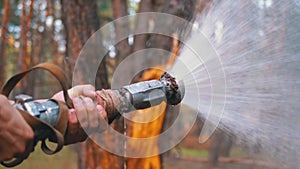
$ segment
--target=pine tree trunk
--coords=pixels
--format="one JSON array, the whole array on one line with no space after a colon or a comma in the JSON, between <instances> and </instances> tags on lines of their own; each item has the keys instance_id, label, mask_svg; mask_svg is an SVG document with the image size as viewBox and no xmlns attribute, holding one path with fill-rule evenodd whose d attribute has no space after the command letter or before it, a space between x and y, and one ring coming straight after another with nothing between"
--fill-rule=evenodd
<instances>
[{"instance_id":1,"label":"pine tree trunk","mask_svg":"<svg viewBox=\"0 0 300 169\"><path fill-rule=\"evenodd\" d=\"M149 118L155 116L155 113L161 113L161 114L156 116L159 117L149 123L128 123L128 129L127 133L132 137L137 138L146 138L158 135L163 131L165 122L169 123L170 122L175 120L172 118L177 116L169 115L168 114L166 105L161 105L161 106L143 111L144 115L144 121L149 121L148 117ZM151 7L153 11L158 10L155 12L162 12L172 14L187 20L191 20L193 15L194 5L192 0L170 0L172 1L167 0L161 1L163 0L150 1L146 0L141 2L140 6L141 10L147 11ZM178 53L179 43L173 40L173 38L162 35L137 35L135 41L135 45L133 51L139 50L147 48L158 48L163 49L172 53L175 57L172 56L170 60L163 61L171 66L174 60ZM162 168L162 157L159 153L158 140L155 142L154 140L152 145L147 145L147 147L144 145L136 143L130 145L134 145L133 149L147 151L152 153L157 152L156 156L145 158L127 158L127 168L130 169L140 168L149 169L153 168L157 169ZM144 79L151 77L155 79L159 78L157 71L153 71L149 70L144 72L141 80L151 80L149 79ZM137 29L148 29L148 25L143 22L144 25L137 25ZM174 30L174 32L181 34L185 28L183 26L181 30ZM146 59L144 64L151 64L151 58L148 60ZM172 21L164 21L166 22L170 22L170 29L172 29ZM162 70L165 69L165 65L159 68ZM160 23L154 23L159 27ZM166 110L162 113L160 111L160 110ZM149 116L146 115L149 113Z\"/></svg>"},{"instance_id":2,"label":"pine tree trunk","mask_svg":"<svg viewBox=\"0 0 300 169\"><path fill-rule=\"evenodd\" d=\"M100 27L100 20L97 12L98 10L96 1L90 0L85 1L79 0L69 1L65 0L61 0L62 6L62 19L65 27L66 43L66 55L65 59L67 64L65 66L66 71L68 75L70 82L72 78L72 75L77 58L83 46L93 33L97 31ZM100 68L100 72L101 76L97 78L99 83L98 84L103 86L96 86L99 88L106 87L108 83L107 79L106 66L105 61L101 63ZM90 62L95 62L91 60L86 60L86 67L88 68Z\"/></svg>"},{"instance_id":3,"label":"pine tree trunk","mask_svg":"<svg viewBox=\"0 0 300 169\"><path fill-rule=\"evenodd\" d=\"M95 143L91 141L88 141L85 147L86 149L86 166L91 169L101 168L104 169L119 169L123 167L125 162L125 158L110 153L102 149ZM111 3L113 3L113 16L115 20L123 16L127 15L127 0L115 0ZM130 47L128 43L128 39L127 38L117 43L116 47L117 53L117 62L121 62L131 51ZM129 27L128 23L121 24L115 23L115 27L116 39L119 39L123 35L128 33ZM124 133L124 118L120 118L115 120L111 125L117 132ZM109 132L104 136L106 142L113 145L118 145L123 144L114 139L109 136ZM122 80L123 79L117 79Z\"/></svg>"},{"instance_id":4,"label":"pine tree trunk","mask_svg":"<svg viewBox=\"0 0 300 169\"><path fill-rule=\"evenodd\" d=\"M20 19L21 32L20 33L20 46L18 58L18 71L23 71L27 69L30 65L30 56L28 53L28 34L30 25L33 15L33 8L34 0L31 0L28 13L28 15L26 9L27 11L26 1L24 0L22 0L22 9ZM22 84L21 88L22 92L31 93L32 86L30 86L28 79L28 77L25 77L21 84Z\"/></svg>"},{"instance_id":5,"label":"pine tree trunk","mask_svg":"<svg viewBox=\"0 0 300 169\"><path fill-rule=\"evenodd\" d=\"M90 0L85 1L79 0L67 1L69 0L61 0L62 8L62 18L64 25L65 29L66 41L66 56L65 58L66 62L65 69L69 78L69 82L71 82L73 70L81 49L91 35L95 32L100 28L100 19L98 15L98 9L96 1ZM87 140L86 142L79 144L75 145L74 148L77 152L78 156L78 168L83 169L88 168L93 169L95 165L101 161L94 161L97 157L96 155L88 156L95 153L93 152L97 149L93 147L98 145L93 144L91 140ZM106 65L105 61L102 61L97 72L96 83L97 84L96 88L108 88L108 83ZM89 65L90 62L94 62L94 60L86 60L85 65L80 65L84 68L85 67L88 69L82 71L88 71ZM81 77L80 81L84 83L83 75L87 72L78 72Z\"/></svg>"},{"instance_id":6,"label":"pine tree trunk","mask_svg":"<svg viewBox=\"0 0 300 169\"><path fill-rule=\"evenodd\" d=\"M148 35L144 34L140 34L142 35L135 35L134 39L134 43L133 52L139 51L139 50L147 48L146 47L146 42L148 39ZM153 1L151 0L141 0L141 1L139 5L138 13L149 12L153 12ZM145 23L145 21L138 17L137 18L135 30L136 28L137 32L141 32L144 30L148 30L149 24L150 23Z\"/></svg>"},{"instance_id":7,"label":"pine tree trunk","mask_svg":"<svg viewBox=\"0 0 300 169\"><path fill-rule=\"evenodd\" d=\"M99 148L99 146L90 140L88 140L77 149L81 152L80 159L80 168L87 168L94 169L98 168L107 169L118 169L123 168L125 163L127 168L131 169L140 168L162 168L161 159L159 155L149 158L135 159L120 157L114 155ZM77 15L77 11L74 2L67 2L63 0L63 20L66 25L67 47L67 56L70 63L74 61L74 52L82 40L75 36L77 32L84 32L84 30L76 29L76 25L71 24L73 20L78 20L85 11L81 5L80 11L81 15ZM142 124L136 123L132 124L128 124L127 135L131 137L148 137L158 135L162 130L165 117L163 113L159 118L150 124ZM152 12L156 9L164 9L161 5L171 3L167 0L161 1L141 0L139 8L139 12ZM125 1L113 0L114 8L114 19L118 18L126 14L126 5ZM149 40L149 35L139 35L135 37L135 43L133 49L129 49L134 52L143 49L147 48L146 41ZM123 48L128 49L128 44L125 39L117 45L118 55L118 63L131 52ZM124 119L120 118L111 125L122 134L124 130ZM147 148L136 145L136 149L142 148L143 151L154 151L159 152L157 143L153 142L153 145L149 145ZM116 31L116 37L123 33L120 31L128 31L126 26L124 30L124 25L115 25ZM136 29L148 29L148 25L143 21L139 21L139 17L137 21ZM109 135L105 136L106 141L113 145L118 146L118 141L114 139ZM184 8L178 7L177 10L190 10L188 14L193 15L193 9ZM172 48L172 39L164 43L171 43L166 45L171 52ZM155 47L165 48L157 44ZM162 105L163 110L166 105ZM153 114L153 110L152 108L151 113L148 114ZM142 133L137 129L142 129ZM184 2L189 5L191 3ZM72 66L68 69L72 70ZM159 113L161 111L154 111ZM72 28L68 27L72 26ZM71 45L73 44L71 49Z\"/></svg>"},{"instance_id":8,"label":"pine tree trunk","mask_svg":"<svg viewBox=\"0 0 300 169\"><path fill-rule=\"evenodd\" d=\"M2 86L4 81L6 77L5 73L6 57L5 52L7 36L7 30L9 18L10 8L10 0L5 0L4 3L4 10L2 18L2 22L1 25L2 25L0 41L0 87Z\"/></svg>"},{"instance_id":9,"label":"pine tree trunk","mask_svg":"<svg viewBox=\"0 0 300 169\"><path fill-rule=\"evenodd\" d=\"M84 148L86 149L86 167L92 169L100 168L105 169L118 169L123 168L125 162L125 158L110 153L102 149L95 143L89 140L86 144ZM128 38L127 38L117 43L116 47L117 53L116 59L119 64L126 56L130 54L131 49L128 43ZM113 18L116 19L127 15L127 0L113 0ZM128 21L127 23L121 24L115 23L115 29L116 39L120 39L121 35L128 34L129 28ZM123 134L124 130L124 118L114 120L111 126L117 131ZM113 145L122 145L119 141L114 139L109 136L109 132L104 136L106 142ZM116 79L122 81L125 79Z\"/></svg>"},{"instance_id":10,"label":"pine tree trunk","mask_svg":"<svg viewBox=\"0 0 300 169\"><path fill-rule=\"evenodd\" d=\"M128 15L127 10L127 1L125 0L114 0L112 1L113 5L113 19L115 20ZM117 62L119 63L126 57L130 54L131 50L131 48L129 44L128 43L128 38L125 39L119 42L118 41L116 46L117 50ZM115 29L116 39L119 39L123 37L121 36L129 33L129 20L127 23L123 23L115 22Z\"/></svg>"}]
</instances>

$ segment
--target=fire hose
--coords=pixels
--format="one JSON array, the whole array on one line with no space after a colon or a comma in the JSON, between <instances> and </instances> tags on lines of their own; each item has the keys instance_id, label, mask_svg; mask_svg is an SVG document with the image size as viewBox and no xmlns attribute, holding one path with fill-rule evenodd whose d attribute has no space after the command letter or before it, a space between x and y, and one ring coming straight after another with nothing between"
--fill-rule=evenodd
<instances>
[{"instance_id":1,"label":"fire hose","mask_svg":"<svg viewBox=\"0 0 300 169\"><path fill-rule=\"evenodd\" d=\"M45 154L54 154L60 151L64 144L64 136L68 133L66 133L68 125L68 109L73 107L72 101L67 92L67 82L64 72L58 67L48 63L42 63L35 66L28 70L15 75L4 84L1 90L1 94L8 96L19 81L27 74L34 70L39 69L47 70L57 78L62 88L65 100L64 102L52 99L50 99L42 103L34 100L31 96L22 94L15 96L15 102L13 106L18 110L26 121L31 127L35 134L34 143L41 141L41 148ZM184 94L184 87L183 83L178 81L172 76L165 71L159 80L151 80L127 85L115 90L107 89L103 89L97 92L97 102L106 110L109 124L111 123L123 113L127 113L137 109L142 109L152 107L164 102L170 105L177 105L182 101ZM13 167L18 165L23 162L24 159L20 158L16 158L11 161L5 161L1 162L2 165L8 167ZM56 148L50 149L47 145L47 139L56 144Z\"/></svg>"}]
</instances>

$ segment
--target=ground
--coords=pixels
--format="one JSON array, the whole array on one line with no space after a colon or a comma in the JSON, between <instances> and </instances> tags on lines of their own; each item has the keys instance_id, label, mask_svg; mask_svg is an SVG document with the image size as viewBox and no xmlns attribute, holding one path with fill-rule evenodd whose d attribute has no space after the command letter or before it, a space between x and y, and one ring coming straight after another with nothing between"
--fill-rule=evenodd
<instances>
[{"instance_id":1,"label":"ground","mask_svg":"<svg viewBox=\"0 0 300 169\"><path fill-rule=\"evenodd\" d=\"M238 157L224 158L220 159L221 161L217 167L210 166L207 160L207 151L201 151L189 149L181 149L182 153L181 157L177 157L176 151L172 151L170 155L164 158L164 164L163 162L164 169L277 169L266 165L268 164L260 162L254 161L246 157ZM19 166L13 169L54 169L52 168L59 169L77 169L77 159L75 154L70 147L65 147L62 151L55 155L46 155L41 152L38 147L37 147L35 152L26 160ZM0 166L0 169L4 169L4 167Z\"/></svg>"},{"instance_id":2,"label":"ground","mask_svg":"<svg viewBox=\"0 0 300 169\"><path fill-rule=\"evenodd\" d=\"M230 157L223 157L219 158L219 162L218 166L211 166L208 161L208 155L209 141L204 144L199 144L197 134L195 135L189 133L186 138L166 155L163 156L163 168L166 169L280 169L264 160L257 155L256 156L258 160L255 160L242 150L235 146L231 151ZM40 145L35 146L35 152L30 155L29 159L25 160L22 164L14 168L15 169L77 169L77 157L73 150L72 150L71 146L65 146L62 151L54 155L47 155L43 153L40 149ZM4 169L5 168L0 165L0 169Z\"/></svg>"},{"instance_id":3,"label":"ground","mask_svg":"<svg viewBox=\"0 0 300 169\"><path fill-rule=\"evenodd\" d=\"M251 164L237 163L233 162L229 163L230 162L223 163L219 163L219 165L214 167L214 166L209 165L206 161L202 162L201 161L201 160L190 159L184 158L186 159L174 158L169 157L165 159L164 165L164 169L274 169L269 167L256 165L255 162Z\"/></svg>"}]
</instances>

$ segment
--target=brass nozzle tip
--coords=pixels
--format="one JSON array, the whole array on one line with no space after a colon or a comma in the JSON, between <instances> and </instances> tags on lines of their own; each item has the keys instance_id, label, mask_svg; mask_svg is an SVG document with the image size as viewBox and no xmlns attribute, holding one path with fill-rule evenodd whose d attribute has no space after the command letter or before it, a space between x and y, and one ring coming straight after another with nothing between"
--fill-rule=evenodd
<instances>
[{"instance_id":1,"label":"brass nozzle tip","mask_svg":"<svg viewBox=\"0 0 300 169\"><path fill-rule=\"evenodd\" d=\"M175 105L179 104L182 100L184 96L184 85L182 81L180 81L178 82L175 77L166 72L164 72L160 79L161 82L165 85L165 89L167 102L168 104Z\"/></svg>"}]
</instances>

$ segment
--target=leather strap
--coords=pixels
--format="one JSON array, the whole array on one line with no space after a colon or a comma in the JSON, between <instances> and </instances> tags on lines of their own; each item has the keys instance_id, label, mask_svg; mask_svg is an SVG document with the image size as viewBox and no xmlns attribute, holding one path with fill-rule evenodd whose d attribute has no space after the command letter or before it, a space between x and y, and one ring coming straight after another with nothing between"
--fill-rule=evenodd
<instances>
[{"instance_id":1,"label":"leather strap","mask_svg":"<svg viewBox=\"0 0 300 169\"><path fill-rule=\"evenodd\" d=\"M73 105L71 98L69 96L67 91L68 89L67 79L65 75L61 69L57 66L53 64L47 63L41 63L27 70L20 73L16 74L7 81L6 84L4 84L1 90L1 94L8 96L13 89L20 80L27 74L34 70L38 69L42 69L47 71L54 75L59 82L62 88L65 101L65 102L70 109L71 107L72 109Z\"/></svg>"},{"instance_id":2,"label":"leather strap","mask_svg":"<svg viewBox=\"0 0 300 169\"><path fill-rule=\"evenodd\" d=\"M62 88L65 101L65 103L60 101L53 100L58 103L60 110L58 120L56 126L52 126L42 121L38 118L31 115L27 112L22 110L18 110L26 121L31 127L35 132L43 131L43 133L36 133L35 143L42 140L41 148L45 154L54 154L58 152L63 148L64 142L64 137L67 129L68 121L68 109L73 107L72 101L67 92L68 88L66 77L62 70L58 66L48 63L41 63L23 72L16 74L7 81L3 86L0 93L8 97L10 93L19 81L27 74L34 70L40 69L45 70L49 72L56 77L60 84ZM18 158L14 160L9 162L1 162L1 164L7 167L13 167L21 163L24 159ZM50 149L47 145L47 139L57 144L54 149Z\"/></svg>"}]
</instances>

